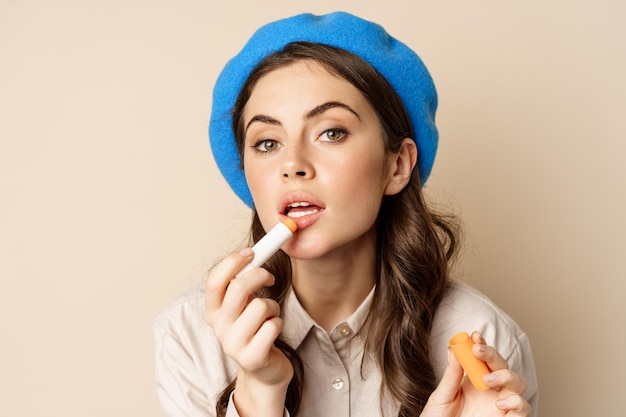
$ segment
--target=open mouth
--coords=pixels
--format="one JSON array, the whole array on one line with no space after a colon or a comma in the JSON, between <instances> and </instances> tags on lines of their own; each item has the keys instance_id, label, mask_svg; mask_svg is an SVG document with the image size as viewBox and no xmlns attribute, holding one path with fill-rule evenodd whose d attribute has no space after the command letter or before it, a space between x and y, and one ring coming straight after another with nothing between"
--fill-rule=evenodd
<instances>
[{"instance_id":1,"label":"open mouth","mask_svg":"<svg viewBox=\"0 0 626 417\"><path fill-rule=\"evenodd\" d=\"M301 201L297 202L294 202L285 207L285 216L292 218L300 218L320 212L323 208L308 202Z\"/></svg>"}]
</instances>

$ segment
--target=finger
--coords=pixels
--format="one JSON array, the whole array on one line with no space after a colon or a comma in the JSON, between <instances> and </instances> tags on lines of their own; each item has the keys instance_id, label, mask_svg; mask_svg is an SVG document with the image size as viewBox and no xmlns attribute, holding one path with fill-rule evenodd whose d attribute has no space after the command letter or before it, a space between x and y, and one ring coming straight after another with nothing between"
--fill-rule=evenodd
<instances>
[{"instance_id":1,"label":"finger","mask_svg":"<svg viewBox=\"0 0 626 417\"><path fill-rule=\"evenodd\" d=\"M428 402L433 406L450 403L454 401L463 380L464 372L456 356L452 353L451 348L448 348L448 364L440 382L429 398Z\"/></svg>"},{"instance_id":2,"label":"finger","mask_svg":"<svg viewBox=\"0 0 626 417\"><path fill-rule=\"evenodd\" d=\"M263 367L267 366L271 350L274 346L274 342L282 330L283 321L277 317L264 321L248 343L243 343L243 339L236 339L230 334L223 345L225 353L236 361L241 368L250 371L258 370Z\"/></svg>"},{"instance_id":3,"label":"finger","mask_svg":"<svg viewBox=\"0 0 626 417\"><path fill-rule=\"evenodd\" d=\"M225 353L235 359L239 364L244 366L248 369L258 366L258 362L268 355L270 346L266 346L262 349L255 348L250 346L253 340L257 338L260 331L267 321L277 317L280 313L280 306L274 301L269 299L259 298L254 298L232 325L223 333L222 344ZM271 345L278 334L276 334L269 345Z\"/></svg>"},{"instance_id":4,"label":"finger","mask_svg":"<svg viewBox=\"0 0 626 417\"><path fill-rule=\"evenodd\" d=\"M532 409L529 403L520 395L511 395L497 400L496 405L501 411L506 411L505 415L510 417L517 416L521 416L525 417L531 414Z\"/></svg>"},{"instance_id":5,"label":"finger","mask_svg":"<svg viewBox=\"0 0 626 417\"><path fill-rule=\"evenodd\" d=\"M498 390L505 389L513 393L521 395L526 391L527 383L519 374L507 369L503 369L501 370L495 371L483 377L483 380L487 386Z\"/></svg>"},{"instance_id":6,"label":"finger","mask_svg":"<svg viewBox=\"0 0 626 417\"><path fill-rule=\"evenodd\" d=\"M236 253L232 253L216 265L208 274L205 284L205 314L208 318L221 307L228 285L237 272L243 268L246 264L250 262L254 254L250 248L246 248Z\"/></svg>"},{"instance_id":7,"label":"finger","mask_svg":"<svg viewBox=\"0 0 626 417\"><path fill-rule=\"evenodd\" d=\"M477 331L474 331L471 336L472 339L475 344L487 345L485 344L487 344L481 333Z\"/></svg>"},{"instance_id":8,"label":"finger","mask_svg":"<svg viewBox=\"0 0 626 417\"><path fill-rule=\"evenodd\" d=\"M487 345L479 332L472 332L472 339L474 343L472 350L475 356L486 363L489 369L493 371L503 369L508 369L508 362L492 347Z\"/></svg>"},{"instance_id":9,"label":"finger","mask_svg":"<svg viewBox=\"0 0 626 417\"><path fill-rule=\"evenodd\" d=\"M270 286L274 284L274 277L267 270L260 268L256 268L239 277L231 280L225 293L221 307L220 315L229 321L235 321L241 314L254 297L254 293L260 288L264 286Z\"/></svg>"},{"instance_id":10,"label":"finger","mask_svg":"<svg viewBox=\"0 0 626 417\"><path fill-rule=\"evenodd\" d=\"M274 347L274 343L282 330L283 326L283 320L279 317L273 317L262 324L248 345L248 350L251 352L255 352L262 353L266 359L269 358L270 350ZM266 363L260 363L257 365L261 366L266 365Z\"/></svg>"},{"instance_id":11,"label":"finger","mask_svg":"<svg viewBox=\"0 0 626 417\"><path fill-rule=\"evenodd\" d=\"M246 344L252 340L266 321L274 318L280 316L280 306L276 301L264 298L255 298L247 305L232 327L231 333L236 337L240 338Z\"/></svg>"}]
</instances>

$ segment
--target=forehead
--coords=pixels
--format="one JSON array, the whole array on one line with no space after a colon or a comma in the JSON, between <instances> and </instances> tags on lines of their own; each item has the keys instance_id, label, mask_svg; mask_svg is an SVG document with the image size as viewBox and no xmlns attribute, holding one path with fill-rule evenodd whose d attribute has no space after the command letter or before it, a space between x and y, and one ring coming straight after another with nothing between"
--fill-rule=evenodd
<instances>
[{"instance_id":1,"label":"forehead","mask_svg":"<svg viewBox=\"0 0 626 417\"><path fill-rule=\"evenodd\" d=\"M324 65L312 60L302 60L274 69L260 77L252 89L245 107L244 115L255 109L265 107L277 102L296 102L302 105L318 105L320 101L327 101L331 100L346 101L355 106L369 106L364 96L360 91L344 78L330 71Z\"/></svg>"}]
</instances>

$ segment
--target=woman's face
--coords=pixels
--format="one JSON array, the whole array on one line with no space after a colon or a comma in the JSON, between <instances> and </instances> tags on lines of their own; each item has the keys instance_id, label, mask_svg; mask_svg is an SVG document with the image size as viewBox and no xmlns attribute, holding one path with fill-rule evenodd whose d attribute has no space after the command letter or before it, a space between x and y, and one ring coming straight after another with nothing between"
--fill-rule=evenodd
<instances>
[{"instance_id":1,"label":"woman's face","mask_svg":"<svg viewBox=\"0 0 626 417\"><path fill-rule=\"evenodd\" d=\"M319 258L339 249L357 250L361 244L370 247L376 238L374 225L391 176L388 169L390 156L384 149L381 130L376 113L359 91L345 80L330 73L314 61L301 61L265 74L256 84L243 112L244 138L244 172L262 225L267 231L287 215L298 224L298 232L283 248L292 258L305 259Z\"/></svg>"}]
</instances>

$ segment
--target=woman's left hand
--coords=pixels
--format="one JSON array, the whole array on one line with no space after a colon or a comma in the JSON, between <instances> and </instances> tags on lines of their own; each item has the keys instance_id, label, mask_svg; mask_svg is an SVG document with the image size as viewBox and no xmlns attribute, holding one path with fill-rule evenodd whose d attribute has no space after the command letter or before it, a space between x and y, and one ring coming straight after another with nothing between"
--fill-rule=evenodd
<instances>
[{"instance_id":1,"label":"woman's left hand","mask_svg":"<svg viewBox=\"0 0 626 417\"><path fill-rule=\"evenodd\" d=\"M473 352L476 357L484 361L492 372L484 377L484 381L491 389L484 391L478 391L471 384L467 378L463 379L464 371L455 356L449 348L448 355L449 361L441 381L430 397L420 417L503 417L529 416L531 409L530 405L523 397L527 385L525 380L518 374L508 369L508 365L505 359L493 348L486 345L480 333L475 332L471 335L474 342Z\"/></svg>"}]
</instances>

